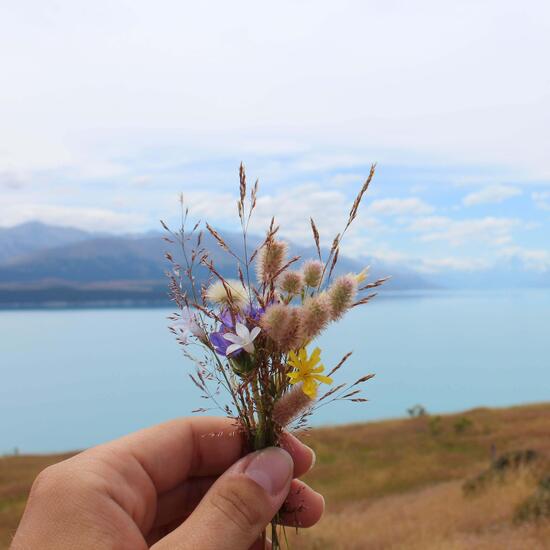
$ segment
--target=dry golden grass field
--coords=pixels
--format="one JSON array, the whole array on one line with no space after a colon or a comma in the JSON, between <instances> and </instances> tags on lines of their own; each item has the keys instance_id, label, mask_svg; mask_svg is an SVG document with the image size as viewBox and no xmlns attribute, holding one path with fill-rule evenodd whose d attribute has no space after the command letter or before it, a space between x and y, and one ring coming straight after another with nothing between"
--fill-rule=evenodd
<instances>
[{"instance_id":1,"label":"dry golden grass field","mask_svg":"<svg viewBox=\"0 0 550 550\"><path fill-rule=\"evenodd\" d=\"M496 549L525 550L550 548L550 403L504 409L478 409L459 414L436 417L429 416L313 430L304 440L317 451L318 463L307 477L308 482L327 497L327 512L318 526L298 534L288 533L292 549L346 549L475 550ZM64 458L64 454L52 456L7 456L0 459L0 548L7 548L22 511L32 480L42 468ZM474 480L471 491L466 495L462 486L466 480ZM524 452L519 455L505 453Z\"/></svg>"}]
</instances>

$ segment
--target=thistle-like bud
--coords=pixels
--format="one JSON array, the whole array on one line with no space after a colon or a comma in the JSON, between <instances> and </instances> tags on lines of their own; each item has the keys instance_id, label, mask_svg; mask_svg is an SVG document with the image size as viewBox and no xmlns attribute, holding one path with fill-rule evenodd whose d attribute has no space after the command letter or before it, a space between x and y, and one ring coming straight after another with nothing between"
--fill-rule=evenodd
<instances>
[{"instance_id":1,"label":"thistle-like bud","mask_svg":"<svg viewBox=\"0 0 550 550\"><path fill-rule=\"evenodd\" d=\"M310 287L314 288L318 286L321 281L323 270L323 263L317 260L309 260L305 262L302 268L305 284Z\"/></svg>"},{"instance_id":2,"label":"thistle-like bud","mask_svg":"<svg viewBox=\"0 0 550 550\"><path fill-rule=\"evenodd\" d=\"M304 304L300 308L300 324L303 338L305 343L309 342L321 333L326 327L331 318L332 312L331 304L327 293L324 292L305 300Z\"/></svg>"},{"instance_id":3,"label":"thistle-like bud","mask_svg":"<svg viewBox=\"0 0 550 550\"><path fill-rule=\"evenodd\" d=\"M302 389L302 384L300 383L295 385L276 402L273 409L273 419L277 425L283 428L297 418L310 407L312 406L314 402Z\"/></svg>"},{"instance_id":4,"label":"thistle-like bud","mask_svg":"<svg viewBox=\"0 0 550 550\"><path fill-rule=\"evenodd\" d=\"M267 241L259 251L256 264L257 276L260 283L266 283L275 278L282 268L283 268L286 257L288 246L286 242L280 241Z\"/></svg>"},{"instance_id":5,"label":"thistle-like bud","mask_svg":"<svg viewBox=\"0 0 550 550\"><path fill-rule=\"evenodd\" d=\"M296 295L300 294L303 288L304 284L304 279L302 273L295 271L285 271L280 278L279 284L279 288L290 295Z\"/></svg>"},{"instance_id":6,"label":"thistle-like bud","mask_svg":"<svg viewBox=\"0 0 550 550\"><path fill-rule=\"evenodd\" d=\"M357 293L358 285L357 281L354 275L344 275L335 280L335 281L328 290L328 294L331 311L331 320L339 320L352 305Z\"/></svg>"},{"instance_id":7,"label":"thistle-like bud","mask_svg":"<svg viewBox=\"0 0 550 550\"><path fill-rule=\"evenodd\" d=\"M300 322L300 317L297 309L293 307L282 304L273 304L268 307L260 320L260 326L265 332L277 345L281 351L285 352L298 347L302 341Z\"/></svg>"},{"instance_id":8,"label":"thistle-like bud","mask_svg":"<svg viewBox=\"0 0 550 550\"><path fill-rule=\"evenodd\" d=\"M219 280L210 285L205 292L205 296L208 301L223 306L234 306L238 308L242 307L247 303L248 297L247 291L239 280L232 279L228 279L223 282Z\"/></svg>"}]
</instances>

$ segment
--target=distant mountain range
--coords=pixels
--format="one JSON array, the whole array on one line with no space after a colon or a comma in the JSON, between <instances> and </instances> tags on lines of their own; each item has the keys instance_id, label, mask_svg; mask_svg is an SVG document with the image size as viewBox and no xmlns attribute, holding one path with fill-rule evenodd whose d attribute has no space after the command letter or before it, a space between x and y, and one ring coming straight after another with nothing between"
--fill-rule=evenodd
<instances>
[{"instance_id":1,"label":"distant mountain range","mask_svg":"<svg viewBox=\"0 0 550 550\"><path fill-rule=\"evenodd\" d=\"M13 307L46 304L53 305L168 304L166 272L169 265L163 254L171 249L171 245L162 239L162 233L119 236L89 233L68 227L55 227L36 222L0 230L0 305ZM375 259L358 261L342 256L337 269L341 272L360 271L367 262L371 264L373 278L392 275L392 279L387 285L387 289L398 290L431 288L433 284L414 272L395 266L388 265ZM235 277L235 260L219 247L210 234L204 233L203 245L210 253L217 268L224 277ZM223 232L224 239L237 254L242 254L242 236L236 233ZM292 244L290 253L304 257L315 257L315 249ZM208 276L205 268L197 273L199 278ZM251 238L253 245L260 242L260 237ZM177 249L173 253L177 259Z\"/></svg>"},{"instance_id":2,"label":"distant mountain range","mask_svg":"<svg viewBox=\"0 0 550 550\"><path fill-rule=\"evenodd\" d=\"M68 227L49 226L39 222L31 222L8 228L0 228L0 264L17 259L41 250L80 242L94 237L94 235L81 230Z\"/></svg>"},{"instance_id":3,"label":"distant mountain range","mask_svg":"<svg viewBox=\"0 0 550 550\"><path fill-rule=\"evenodd\" d=\"M40 305L147 305L168 303L166 271L170 266L163 255L173 246L163 240L161 231L142 234L114 235L104 233L91 233L68 227L59 227L32 222L9 228L0 228L0 307L24 307ZM366 257L355 259L340 257L338 272L358 272L366 265L371 265L371 277L376 278L391 275L392 279L382 288L381 292L405 290L436 289L550 287L550 271L527 270L518 260L508 259L490 269L470 272L447 270L429 276L420 274L401 264L393 264ZM235 277L235 260L218 246L214 239L206 231L202 244L210 253L218 270L226 277ZM242 255L242 237L239 233L223 232L224 239L237 254ZM317 252L312 248L291 243L291 254L303 257L315 257ZM199 279L208 276L205 268L197 273ZM253 246L261 241L261 237L250 237Z\"/></svg>"}]
</instances>

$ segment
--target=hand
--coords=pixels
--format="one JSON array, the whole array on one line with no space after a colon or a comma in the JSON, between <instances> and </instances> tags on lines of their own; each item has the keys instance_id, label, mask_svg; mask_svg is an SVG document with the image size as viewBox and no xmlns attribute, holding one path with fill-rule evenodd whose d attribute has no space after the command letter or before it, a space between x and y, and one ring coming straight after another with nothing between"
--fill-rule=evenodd
<instances>
[{"instance_id":1,"label":"hand","mask_svg":"<svg viewBox=\"0 0 550 550\"><path fill-rule=\"evenodd\" d=\"M231 420L212 417L196 417L171 421L88 450L43 471L34 482L24 514L12 544L11 550L86 550L90 549L143 550L151 547L155 550L243 550L264 548L261 533L284 503L289 511L281 515L282 524L310 527L319 520L324 508L324 498L296 478L308 471L315 461L313 451L286 433L281 444L285 449L271 448L242 457L242 439Z\"/></svg>"}]
</instances>

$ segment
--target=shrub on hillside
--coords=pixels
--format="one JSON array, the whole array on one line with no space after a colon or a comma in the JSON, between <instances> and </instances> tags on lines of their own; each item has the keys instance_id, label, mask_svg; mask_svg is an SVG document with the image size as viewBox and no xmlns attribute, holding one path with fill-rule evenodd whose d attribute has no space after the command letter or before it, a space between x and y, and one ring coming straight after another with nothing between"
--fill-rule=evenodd
<instances>
[{"instance_id":1,"label":"shrub on hillside","mask_svg":"<svg viewBox=\"0 0 550 550\"><path fill-rule=\"evenodd\" d=\"M463 486L463 490L466 495L476 494L486 488L491 483L505 481L507 474L518 471L522 468L529 466L538 458L538 453L530 448L525 450L513 451L500 455L497 459L493 461L490 467L473 478L466 481Z\"/></svg>"},{"instance_id":2,"label":"shrub on hillside","mask_svg":"<svg viewBox=\"0 0 550 550\"><path fill-rule=\"evenodd\" d=\"M518 522L537 520L550 517L550 475L546 475L539 483L535 493L518 506L515 513L514 519Z\"/></svg>"}]
</instances>

